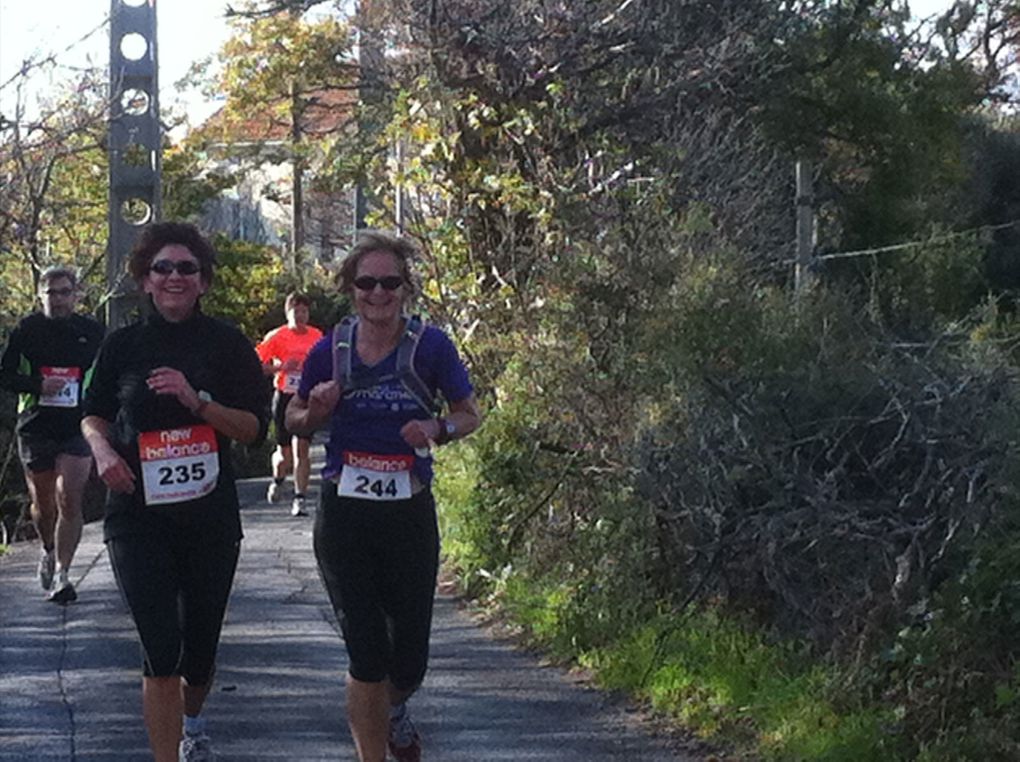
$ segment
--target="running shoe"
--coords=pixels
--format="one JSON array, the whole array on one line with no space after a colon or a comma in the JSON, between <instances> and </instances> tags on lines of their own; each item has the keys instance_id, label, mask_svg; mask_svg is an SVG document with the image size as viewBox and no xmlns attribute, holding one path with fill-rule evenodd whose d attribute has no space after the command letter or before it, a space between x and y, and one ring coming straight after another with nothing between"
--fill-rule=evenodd
<instances>
[{"instance_id":1,"label":"running shoe","mask_svg":"<svg viewBox=\"0 0 1020 762\"><path fill-rule=\"evenodd\" d=\"M305 508L305 498L302 496L295 496L292 503L291 514L294 517L300 517L308 515Z\"/></svg>"},{"instance_id":2,"label":"running shoe","mask_svg":"<svg viewBox=\"0 0 1020 762\"><path fill-rule=\"evenodd\" d=\"M392 741L387 742L390 753L396 762L421 762L422 756L422 751L420 737L416 731L409 745L403 746L398 746Z\"/></svg>"},{"instance_id":3,"label":"running shoe","mask_svg":"<svg viewBox=\"0 0 1020 762\"><path fill-rule=\"evenodd\" d=\"M206 762L217 759L212 749L210 737L205 733L190 734L185 733L181 741L179 749L179 762Z\"/></svg>"},{"instance_id":4,"label":"running shoe","mask_svg":"<svg viewBox=\"0 0 1020 762\"><path fill-rule=\"evenodd\" d=\"M57 586L48 596L49 601L60 604L65 605L75 601L78 597L75 589L72 583L65 581Z\"/></svg>"},{"instance_id":5,"label":"running shoe","mask_svg":"<svg viewBox=\"0 0 1020 762\"><path fill-rule=\"evenodd\" d=\"M389 752L397 762L420 762L422 753L421 739L419 734L405 709L399 717L391 718L388 743Z\"/></svg>"},{"instance_id":6,"label":"running shoe","mask_svg":"<svg viewBox=\"0 0 1020 762\"><path fill-rule=\"evenodd\" d=\"M277 502L279 500L281 491L281 485L274 481L270 483L267 492L267 501L271 503Z\"/></svg>"},{"instance_id":7,"label":"running shoe","mask_svg":"<svg viewBox=\"0 0 1020 762\"><path fill-rule=\"evenodd\" d=\"M53 550L47 551L44 550L41 556L38 568L38 573L39 579L42 589L48 591L52 587L55 571L55 554Z\"/></svg>"}]
</instances>

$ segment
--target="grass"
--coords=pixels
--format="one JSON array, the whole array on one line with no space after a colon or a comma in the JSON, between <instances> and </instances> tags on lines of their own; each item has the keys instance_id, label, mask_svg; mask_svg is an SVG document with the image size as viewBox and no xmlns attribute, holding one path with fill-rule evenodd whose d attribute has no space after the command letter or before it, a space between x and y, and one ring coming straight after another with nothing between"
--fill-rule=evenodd
<instances>
[{"instance_id":1,"label":"grass","mask_svg":"<svg viewBox=\"0 0 1020 762\"><path fill-rule=\"evenodd\" d=\"M792 643L768 643L750 629L708 610L681 618L663 615L622 635L609 645L575 654L576 660L590 670L601 687L625 692L649 703L658 713L675 718L702 738L720 741L740 751L772 760L884 761L898 758L892 713L881 707L841 707L837 704L839 676L832 668L812 660ZM560 647L568 639L555 636L554 612L562 608L561 590L541 603L533 588L526 596L515 595L518 585L508 585L508 595L517 599L505 602L516 618L529 624L538 642L554 637Z\"/></svg>"},{"instance_id":2,"label":"grass","mask_svg":"<svg viewBox=\"0 0 1020 762\"><path fill-rule=\"evenodd\" d=\"M571 587L566 583L535 583L511 574L496 580L488 601L523 631L529 643L543 648L555 657L575 662L586 668L600 687L629 694L702 738L730 747L737 756L748 755L768 760L823 760L829 762L889 762L902 758L894 714L889 707L860 705L848 700L837 669L812 658L795 643L769 642L749 627L708 610L681 617L664 614L621 633L599 648L577 647L577 612L572 610Z\"/></svg>"},{"instance_id":3,"label":"grass","mask_svg":"<svg viewBox=\"0 0 1020 762\"><path fill-rule=\"evenodd\" d=\"M904 758L892 707L858 702L844 685L838 668L813 658L797 643L771 641L755 629L712 610L695 611L683 617L663 613L648 619L630 615L637 624L627 626L618 606L609 606L616 623L595 625L600 613L586 610L576 590L577 578L536 579L509 567L485 574L483 602L516 627L528 641L558 659L582 664L603 688L625 692L703 738L733 749L734 755L776 760L823 760L833 762L891 762ZM470 512L478 465L472 448L460 445L440 451L436 491L446 561L454 567L476 569L471 578L461 580L463 589L477 589L477 566L472 567L475 550L461 529L465 510Z\"/></svg>"}]
</instances>

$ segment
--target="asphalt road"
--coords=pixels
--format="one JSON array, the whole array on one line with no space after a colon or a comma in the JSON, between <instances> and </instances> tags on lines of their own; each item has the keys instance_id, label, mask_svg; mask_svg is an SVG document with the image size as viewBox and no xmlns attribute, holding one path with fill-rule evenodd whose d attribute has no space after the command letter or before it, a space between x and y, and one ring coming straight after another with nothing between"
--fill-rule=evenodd
<instances>
[{"instance_id":1,"label":"asphalt road","mask_svg":"<svg viewBox=\"0 0 1020 762\"><path fill-rule=\"evenodd\" d=\"M240 481L245 540L221 642L217 681L204 709L216 751L222 760L355 760L343 709L346 659L335 621L319 580L311 550L312 518L291 519L287 505L264 503L266 480ZM119 598L101 537L101 522L88 524L71 575L81 597L66 608L45 601L35 575L39 549L37 542L21 542L0 559L0 760L116 761L149 759L140 710L140 660L133 626ZM423 737L425 761L470 762L506 760L545 760L549 762L612 762L694 760L671 735L654 733L620 702L497 638L471 619L450 596L441 594L437 600L429 676L409 706Z\"/></svg>"}]
</instances>

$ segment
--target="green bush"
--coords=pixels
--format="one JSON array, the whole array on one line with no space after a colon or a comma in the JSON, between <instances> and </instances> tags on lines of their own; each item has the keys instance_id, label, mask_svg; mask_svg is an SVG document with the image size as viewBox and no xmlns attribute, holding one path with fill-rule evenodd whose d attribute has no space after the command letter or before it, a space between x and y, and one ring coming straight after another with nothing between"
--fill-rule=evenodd
<instances>
[{"instance_id":1,"label":"green bush","mask_svg":"<svg viewBox=\"0 0 1020 762\"><path fill-rule=\"evenodd\" d=\"M898 708L904 733L923 751L920 760L952 760L1016 759L1020 751L1020 738L1014 730L1020 725L1020 649L1015 636L1020 620L1020 511L1013 504L1007 517L981 535L962 569L935 592L925 617L900 631L882 655L886 691L884 698Z\"/></svg>"},{"instance_id":2,"label":"green bush","mask_svg":"<svg viewBox=\"0 0 1020 762\"><path fill-rule=\"evenodd\" d=\"M987 542L1003 536L1015 500L1017 387L1009 357L997 349L1001 332L977 321L970 336L963 327L900 340L852 298L820 290L795 304L778 288L748 286L748 277L724 257L693 259L653 308L633 310L620 325L570 319L570 311L545 316L518 339L525 348L505 362L486 426L472 438L447 519L448 554L469 590L509 612L527 636L562 658L583 658L608 684L633 690L708 735L717 734L777 759L851 759L966 758L969 749L1010 749L1014 708L1012 567L1010 546Z\"/></svg>"}]
</instances>

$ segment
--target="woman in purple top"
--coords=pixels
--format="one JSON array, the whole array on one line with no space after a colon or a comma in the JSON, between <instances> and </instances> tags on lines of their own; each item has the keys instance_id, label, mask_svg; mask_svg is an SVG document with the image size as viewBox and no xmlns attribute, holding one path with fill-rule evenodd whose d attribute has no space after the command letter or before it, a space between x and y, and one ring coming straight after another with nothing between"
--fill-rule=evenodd
<instances>
[{"instance_id":1,"label":"woman in purple top","mask_svg":"<svg viewBox=\"0 0 1020 762\"><path fill-rule=\"evenodd\" d=\"M299 389L287 409L286 423L291 432L306 433L327 425L330 433L320 509L315 520L314 548L322 577L341 626L349 658L347 705L349 723L361 762L384 762L387 746L398 762L417 762L421 757L421 740L410 719L405 702L421 683L427 667L428 645L439 551L435 506L430 487L432 476L430 448L471 434L481 423L480 412L466 371L450 339L436 327L425 326L413 357L413 370L433 395L438 391L449 405L446 417L435 417L403 381L398 366L398 349L409 327L406 309L413 293L410 263L415 250L408 240L380 233L364 233L343 264L339 276L340 289L351 296L357 315L349 346L353 376L370 379L346 390L334 371L336 328L315 345L306 359Z\"/></svg>"}]
</instances>

